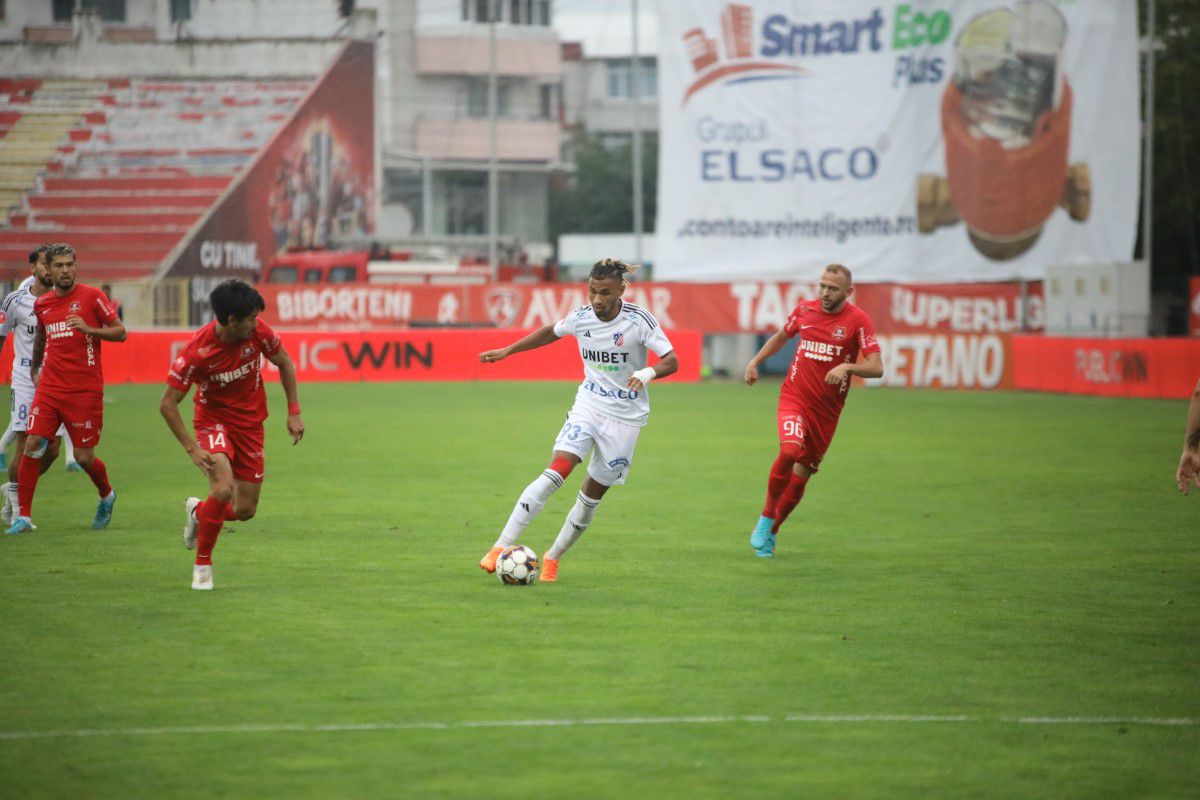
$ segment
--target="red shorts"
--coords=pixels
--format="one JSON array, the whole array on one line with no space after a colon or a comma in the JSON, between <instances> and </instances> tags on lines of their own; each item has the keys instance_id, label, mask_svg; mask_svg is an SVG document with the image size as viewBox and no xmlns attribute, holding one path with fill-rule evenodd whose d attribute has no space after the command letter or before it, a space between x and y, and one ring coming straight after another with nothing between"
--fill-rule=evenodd
<instances>
[{"instance_id":1,"label":"red shorts","mask_svg":"<svg viewBox=\"0 0 1200 800\"><path fill-rule=\"evenodd\" d=\"M777 413L777 421L780 444L790 442L799 444L802 450L801 463L812 472L817 472L820 464L831 442L838 420L813 414L801 401L783 392L780 396Z\"/></svg>"},{"instance_id":2,"label":"red shorts","mask_svg":"<svg viewBox=\"0 0 1200 800\"><path fill-rule=\"evenodd\" d=\"M60 425L64 425L74 447L79 448L93 448L99 443L103 424L103 395L89 393L63 397L36 392L28 418L27 435L48 438L57 436Z\"/></svg>"},{"instance_id":3,"label":"red shorts","mask_svg":"<svg viewBox=\"0 0 1200 800\"><path fill-rule=\"evenodd\" d=\"M239 428L216 424L208 424L196 429L196 440L201 449L214 454L219 453L226 455L230 460L235 479L252 483L262 483L264 474L264 434L262 426L255 428Z\"/></svg>"}]
</instances>

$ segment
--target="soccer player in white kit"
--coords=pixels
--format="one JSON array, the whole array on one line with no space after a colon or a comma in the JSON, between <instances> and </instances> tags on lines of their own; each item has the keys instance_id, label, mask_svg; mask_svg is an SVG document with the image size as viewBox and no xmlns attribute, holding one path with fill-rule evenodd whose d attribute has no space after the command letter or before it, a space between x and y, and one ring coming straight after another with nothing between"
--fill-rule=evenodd
<instances>
[{"instance_id":1,"label":"soccer player in white kit","mask_svg":"<svg viewBox=\"0 0 1200 800\"><path fill-rule=\"evenodd\" d=\"M638 268L616 259L603 259L594 265L588 281L589 305L582 306L554 325L543 328L502 349L482 352L479 359L486 363L499 361L513 354L542 347L570 334L576 338L585 374L563 428L556 438L550 465L522 493L499 538L479 564L485 571L494 573L499 552L515 542L574 468L591 451L592 455L583 486L556 540L543 557L541 581L556 581L561 557L589 526L607 489L625 483L633 458L637 438L649 415L648 385L653 379L669 376L679 369L674 349L654 317L647 310L622 300L628 275ZM659 356L660 362L652 367L647 364L650 350Z\"/></svg>"},{"instance_id":2,"label":"soccer player in white kit","mask_svg":"<svg viewBox=\"0 0 1200 800\"><path fill-rule=\"evenodd\" d=\"M17 485L16 466L24 447L29 413L35 391L30 372L36 323L33 313L33 305L36 298L51 287L46 256L47 246L41 246L30 252L29 261L32 274L4 299L0 307L0 346L7 335L13 335L14 352L11 377L12 399L9 428L17 442L18 457L7 468L9 481L3 484L3 520L11 522L11 510L17 506ZM42 459L42 472L49 468L59 450L59 439L50 439ZM10 441L6 430L4 446ZM68 443L68 460L73 450Z\"/></svg>"}]
</instances>

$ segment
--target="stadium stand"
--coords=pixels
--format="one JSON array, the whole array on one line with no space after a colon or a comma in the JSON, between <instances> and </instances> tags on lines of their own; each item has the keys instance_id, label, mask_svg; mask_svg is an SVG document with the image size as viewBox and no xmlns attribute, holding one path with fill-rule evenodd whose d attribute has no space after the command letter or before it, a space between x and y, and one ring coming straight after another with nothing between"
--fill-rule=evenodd
<instances>
[{"instance_id":1,"label":"stadium stand","mask_svg":"<svg viewBox=\"0 0 1200 800\"><path fill-rule=\"evenodd\" d=\"M26 274L28 250L49 240L73 242L88 267L89 281L146 279L299 105L310 84L299 81L67 81L0 79L0 278L12 280Z\"/></svg>"}]
</instances>

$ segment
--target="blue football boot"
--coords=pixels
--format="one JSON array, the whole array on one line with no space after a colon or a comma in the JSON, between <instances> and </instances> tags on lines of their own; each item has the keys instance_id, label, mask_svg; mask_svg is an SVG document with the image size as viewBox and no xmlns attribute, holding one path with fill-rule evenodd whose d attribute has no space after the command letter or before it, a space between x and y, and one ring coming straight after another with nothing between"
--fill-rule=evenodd
<instances>
[{"instance_id":1,"label":"blue football boot","mask_svg":"<svg viewBox=\"0 0 1200 800\"><path fill-rule=\"evenodd\" d=\"M769 544L772 551L773 551L775 536L770 532L775 520L761 515L750 537L750 544L756 551L761 549Z\"/></svg>"},{"instance_id":2,"label":"blue football boot","mask_svg":"<svg viewBox=\"0 0 1200 800\"><path fill-rule=\"evenodd\" d=\"M32 523L30 517L18 516L13 522L11 526L4 532L7 534L19 534L33 530L35 526Z\"/></svg>"},{"instance_id":3,"label":"blue football boot","mask_svg":"<svg viewBox=\"0 0 1200 800\"><path fill-rule=\"evenodd\" d=\"M98 504L93 521L93 529L99 530L104 529L108 526L111 520L116 498L115 491L110 494L108 498L102 498Z\"/></svg>"}]
</instances>

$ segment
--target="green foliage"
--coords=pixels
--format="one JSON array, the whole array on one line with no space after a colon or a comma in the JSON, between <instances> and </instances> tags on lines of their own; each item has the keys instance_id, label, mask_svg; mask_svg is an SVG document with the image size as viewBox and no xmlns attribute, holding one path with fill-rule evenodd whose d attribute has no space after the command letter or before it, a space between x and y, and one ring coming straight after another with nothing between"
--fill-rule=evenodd
<instances>
[{"instance_id":1,"label":"green foliage","mask_svg":"<svg viewBox=\"0 0 1200 800\"><path fill-rule=\"evenodd\" d=\"M555 242L563 233L592 233L631 232L633 228L632 187L632 143L625 143L609 150L598 137L579 132L572 140L570 149L574 154L575 172L552 187L550 195L550 239ZM657 133L645 133L642 139L644 231L653 233L656 216L657 184Z\"/></svg>"},{"instance_id":2,"label":"green foliage","mask_svg":"<svg viewBox=\"0 0 1200 800\"><path fill-rule=\"evenodd\" d=\"M1185 404L1009 393L854 390L829 455L770 561L753 558L747 543L774 453L776 384L654 385L654 414L640 441L629 484L608 493L591 528L563 561L560 583L512 589L476 568L522 489L541 469L576 387L568 383L330 384L301 387L309 434L298 448L287 445L281 393L272 385L265 482L258 518L228 525L215 551L216 591L190 591L191 556L180 543L184 496L204 493L204 481L156 417L159 387L111 387L101 448L119 497L111 529L90 531L95 495L85 477L56 468L42 479L34 505L35 533L0 537L0 797L435 797L890 798L897 797L1100 798L1197 797L1200 726L1029 725L1019 717L1200 718L1195 665L1200 662L1200 554L1195 525L1198 497L1181 498L1172 486ZM760 714L768 721L480 728L466 723ZM541 553L552 541L583 478L578 468L523 539ZM965 722L787 721L786 715L966 715ZM445 724L445 728L316 730L316 725ZM12 738L5 733L115 730L111 735Z\"/></svg>"}]
</instances>

